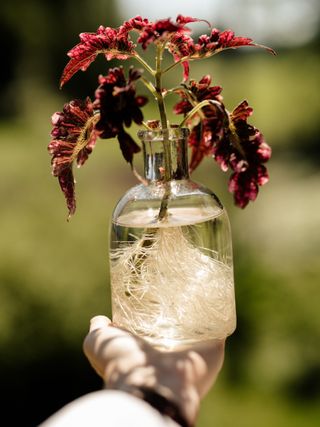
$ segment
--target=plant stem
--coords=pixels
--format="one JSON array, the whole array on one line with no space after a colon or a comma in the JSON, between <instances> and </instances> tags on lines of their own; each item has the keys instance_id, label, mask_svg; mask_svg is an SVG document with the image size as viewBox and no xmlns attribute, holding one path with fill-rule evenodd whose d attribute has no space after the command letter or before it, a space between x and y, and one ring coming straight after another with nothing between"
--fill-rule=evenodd
<instances>
[{"instance_id":1,"label":"plant stem","mask_svg":"<svg viewBox=\"0 0 320 427\"><path fill-rule=\"evenodd\" d=\"M156 99L157 97L156 88L154 86L150 81L146 79L142 76L141 75L140 80L151 93Z\"/></svg>"},{"instance_id":2,"label":"plant stem","mask_svg":"<svg viewBox=\"0 0 320 427\"><path fill-rule=\"evenodd\" d=\"M238 151L245 161L247 160L247 157L245 152L241 145L241 142L237 133L234 125L230 119L229 120L229 129L231 134L230 139L232 144Z\"/></svg>"},{"instance_id":3,"label":"plant stem","mask_svg":"<svg viewBox=\"0 0 320 427\"><path fill-rule=\"evenodd\" d=\"M162 46L157 46L156 64L155 81L155 85L157 100L160 116L162 131L164 131L168 128L167 123L167 118L165 108L164 100L162 92L162 72L161 67L162 57L163 49L162 51Z\"/></svg>"},{"instance_id":4,"label":"plant stem","mask_svg":"<svg viewBox=\"0 0 320 427\"><path fill-rule=\"evenodd\" d=\"M182 128L185 124L191 117L197 113L200 113L202 108L206 106L214 106L219 109L219 110L224 116L225 124L226 122L229 129L231 134L231 141L234 146L239 152L246 161L246 154L241 145L241 143L233 124L231 120L230 121L230 116L228 112L218 101L212 100L204 100L198 104L191 110L188 113L178 127Z\"/></svg>"},{"instance_id":5,"label":"plant stem","mask_svg":"<svg viewBox=\"0 0 320 427\"><path fill-rule=\"evenodd\" d=\"M173 63L165 69L163 70L163 74L167 73L169 71L179 64L180 64L185 61L190 60L190 57L188 56L184 56L186 57L181 58L177 61Z\"/></svg>"},{"instance_id":6,"label":"plant stem","mask_svg":"<svg viewBox=\"0 0 320 427\"><path fill-rule=\"evenodd\" d=\"M162 92L162 77L163 73L161 68L162 57L164 46L159 45L161 46L157 46L156 62L155 85L157 101L160 115L160 119L162 131L163 138L164 156L164 161L165 165L164 178L165 182L164 184L165 192L163 198L162 198L159 212L158 217L160 221L164 219L167 215L167 211L169 199L171 194L170 182L172 174L171 153L170 143L169 139L167 117L165 107L164 98Z\"/></svg>"},{"instance_id":7,"label":"plant stem","mask_svg":"<svg viewBox=\"0 0 320 427\"><path fill-rule=\"evenodd\" d=\"M194 93L183 84L182 84L179 86L171 89L166 92L165 96L176 93L177 92L178 93L182 91L184 92L187 98L187 99L192 106L195 107L199 104L197 104L197 99ZM201 117L203 120L205 117L205 116L201 110L198 110L198 113Z\"/></svg>"},{"instance_id":8,"label":"plant stem","mask_svg":"<svg viewBox=\"0 0 320 427\"><path fill-rule=\"evenodd\" d=\"M200 111L203 107L208 106L214 106L218 108L224 115L227 115L227 113L220 103L218 101L212 100L204 100L198 104L191 110L187 113L183 120L180 124L179 127L182 128L190 118Z\"/></svg>"},{"instance_id":9,"label":"plant stem","mask_svg":"<svg viewBox=\"0 0 320 427\"><path fill-rule=\"evenodd\" d=\"M132 57L136 59L152 76L155 76L155 70L151 67L149 65L138 53L135 53Z\"/></svg>"}]
</instances>

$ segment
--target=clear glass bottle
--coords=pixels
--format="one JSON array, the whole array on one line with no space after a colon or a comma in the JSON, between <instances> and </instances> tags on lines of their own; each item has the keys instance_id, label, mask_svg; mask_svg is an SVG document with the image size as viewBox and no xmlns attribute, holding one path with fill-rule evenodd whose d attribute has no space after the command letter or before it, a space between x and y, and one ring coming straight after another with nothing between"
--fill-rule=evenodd
<instances>
[{"instance_id":1,"label":"clear glass bottle","mask_svg":"<svg viewBox=\"0 0 320 427\"><path fill-rule=\"evenodd\" d=\"M114 210L111 227L110 260L113 321L125 328L145 338L158 348L171 349L206 340L223 339L234 331L236 323L231 234L227 213L219 200L212 191L190 180L188 170L187 145L188 129L173 128L166 131L140 131L138 135L142 142L144 157L144 175L146 182L130 189L120 200ZM163 145L168 143L170 164L170 181L165 176L165 168L169 161Z\"/></svg>"}]
</instances>

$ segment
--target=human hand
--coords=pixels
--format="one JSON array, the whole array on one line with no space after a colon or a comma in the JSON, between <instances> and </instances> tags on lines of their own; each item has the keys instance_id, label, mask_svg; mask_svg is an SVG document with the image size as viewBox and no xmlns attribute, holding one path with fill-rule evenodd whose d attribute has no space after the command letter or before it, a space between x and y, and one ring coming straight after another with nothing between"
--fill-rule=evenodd
<instances>
[{"instance_id":1,"label":"human hand","mask_svg":"<svg viewBox=\"0 0 320 427\"><path fill-rule=\"evenodd\" d=\"M132 393L140 388L147 388L154 391L175 404L190 426L195 422L200 402L213 384L222 366L224 357L225 340L212 341L193 345L185 349L166 352L155 349L146 341L115 325L106 316L97 316L91 319L89 332L84 341L84 351L94 369L104 380L107 388L121 390Z\"/></svg>"}]
</instances>

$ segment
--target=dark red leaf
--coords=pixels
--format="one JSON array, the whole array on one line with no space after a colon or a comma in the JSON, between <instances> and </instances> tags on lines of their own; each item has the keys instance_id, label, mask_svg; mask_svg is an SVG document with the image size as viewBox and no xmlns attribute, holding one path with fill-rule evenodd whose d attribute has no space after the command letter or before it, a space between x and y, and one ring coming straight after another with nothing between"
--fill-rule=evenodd
<instances>
[{"instance_id":1,"label":"dark red leaf","mask_svg":"<svg viewBox=\"0 0 320 427\"><path fill-rule=\"evenodd\" d=\"M135 81L141 77L141 70L137 70L132 67L129 71L129 77L127 81L122 67L116 67L109 70L108 76L100 76L99 80L100 85L96 91L96 99L94 103L95 108L99 109L100 113L100 119L95 127L99 132L100 138L111 138L121 134L121 138L123 142L122 146L125 147L125 142L128 138L123 135L125 126L129 127L133 121L138 124L141 124L143 120L143 114L140 108L146 104L147 98L143 96L136 96ZM124 148L122 152L126 153L129 151Z\"/></svg>"},{"instance_id":2,"label":"dark red leaf","mask_svg":"<svg viewBox=\"0 0 320 427\"><path fill-rule=\"evenodd\" d=\"M65 197L69 214L68 219L74 214L76 209L75 188L75 183L72 170L72 165L69 165L63 169L60 173L58 177L58 180L62 191Z\"/></svg>"},{"instance_id":3,"label":"dark red leaf","mask_svg":"<svg viewBox=\"0 0 320 427\"><path fill-rule=\"evenodd\" d=\"M248 117L252 115L253 111L254 110L250 107L249 106L247 101L245 100L239 104L233 111L231 115L232 120L235 124L236 123L241 120L247 121Z\"/></svg>"},{"instance_id":4,"label":"dark red leaf","mask_svg":"<svg viewBox=\"0 0 320 427\"><path fill-rule=\"evenodd\" d=\"M182 25L173 22L169 19L162 19L154 22L150 22L144 26L137 41L140 43L143 49L146 49L148 45L152 43L156 43L164 41L169 41L170 37L173 35L186 30Z\"/></svg>"},{"instance_id":5,"label":"dark red leaf","mask_svg":"<svg viewBox=\"0 0 320 427\"><path fill-rule=\"evenodd\" d=\"M201 129L201 125L199 124L193 128L190 134L189 139L189 144L192 148L190 161L189 163L189 167L190 173L194 171L196 169L203 159L205 155L204 151L201 146L201 141L202 141L201 137L202 135Z\"/></svg>"},{"instance_id":6,"label":"dark red leaf","mask_svg":"<svg viewBox=\"0 0 320 427\"><path fill-rule=\"evenodd\" d=\"M209 35L202 35L199 37L198 42L195 46L195 54L191 56L194 59L204 57L208 57L216 53L226 49L235 49L244 46L248 46L262 48L275 55L275 51L268 47L258 44L254 43L251 38L235 36L233 31L227 30L220 32L218 29L214 28Z\"/></svg>"},{"instance_id":7,"label":"dark red leaf","mask_svg":"<svg viewBox=\"0 0 320 427\"><path fill-rule=\"evenodd\" d=\"M184 61L183 63L182 61L183 71L183 81L186 82L189 78L189 63L188 61Z\"/></svg>"},{"instance_id":8,"label":"dark red leaf","mask_svg":"<svg viewBox=\"0 0 320 427\"><path fill-rule=\"evenodd\" d=\"M128 163L132 164L134 154L138 153L141 149L140 148L129 134L124 131L122 131L117 135L118 139L123 156Z\"/></svg>"},{"instance_id":9,"label":"dark red leaf","mask_svg":"<svg viewBox=\"0 0 320 427\"><path fill-rule=\"evenodd\" d=\"M184 16L180 14L179 14L176 19L176 22L183 25L190 23L197 22L203 22L207 23L210 28L211 26L211 25L207 20L201 19L196 18L188 16Z\"/></svg>"},{"instance_id":10,"label":"dark red leaf","mask_svg":"<svg viewBox=\"0 0 320 427\"><path fill-rule=\"evenodd\" d=\"M247 119L252 113L252 108L248 106L247 101L242 101L234 110L230 115L230 130L229 140L232 144L232 149L227 154L224 160L231 168L235 172L230 176L229 187L229 191L233 193L236 205L243 208L251 201L255 200L259 191L259 187L267 183L269 179L267 168L262 164L269 160L271 156L271 149L258 129L247 123Z\"/></svg>"},{"instance_id":11,"label":"dark red leaf","mask_svg":"<svg viewBox=\"0 0 320 427\"><path fill-rule=\"evenodd\" d=\"M129 37L128 31L124 31L120 29L112 29L114 28L100 26L96 33L81 33L80 36L81 42L74 47L68 52L68 56L71 58L64 70L60 82L60 88L79 70L85 71L100 53L104 54L107 60L110 60L114 58L121 59L127 59L134 51L134 45Z\"/></svg>"},{"instance_id":12,"label":"dark red leaf","mask_svg":"<svg viewBox=\"0 0 320 427\"><path fill-rule=\"evenodd\" d=\"M52 139L48 147L49 152L52 156L52 174L58 178L60 186L65 196L69 213L69 217L74 214L76 206L75 197L75 186L72 169L73 162L76 161L79 166L83 165L92 151L96 141L97 135L94 126L94 120L93 107L89 97L85 101L79 100L74 100L69 103L64 105L63 111L53 114L52 119L53 129L51 133Z\"/></svg>"}]
</instances>

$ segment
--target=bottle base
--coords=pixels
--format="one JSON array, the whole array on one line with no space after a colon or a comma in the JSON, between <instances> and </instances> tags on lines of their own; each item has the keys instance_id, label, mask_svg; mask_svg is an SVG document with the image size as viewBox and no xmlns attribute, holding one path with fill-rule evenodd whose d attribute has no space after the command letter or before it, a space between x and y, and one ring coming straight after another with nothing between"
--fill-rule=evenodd
<instances>
[{"instance_id":1,"label":"bottle base","mask_svg":"<svg viewBox=\"0 0 320 427\"><path fill-rule=\"evenodd\" d=\"M150 337L142 337L147 341L156 349L163 352L177 351L181 351L193 348L199 345L211 344L223 341L228 337L222 338L216 338L199 340L195 339L178 340L167 338L158 339Z\"/></svg>"}]
</instances>

